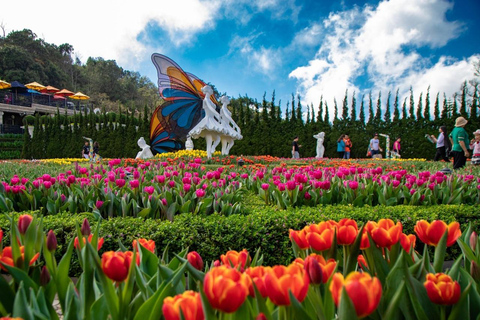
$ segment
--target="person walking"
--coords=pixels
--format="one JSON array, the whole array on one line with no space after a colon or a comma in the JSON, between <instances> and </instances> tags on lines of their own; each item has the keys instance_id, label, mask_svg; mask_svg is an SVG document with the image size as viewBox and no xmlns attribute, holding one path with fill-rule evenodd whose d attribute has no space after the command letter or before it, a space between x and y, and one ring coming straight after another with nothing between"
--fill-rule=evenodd
<instances>
[{"instance_id":1,"label":"person walking","mask_svg":"<svg viewBox=\"0 0 480 320\"><path fill-rule=\"evenodd\" d=\"M337 141L337 152L339 156L340 159L344 158L345 148L345 142L344 140L345 134L342 134Z\"/></svg>"},{"instance_id":2,"label":"person walking","mask_svg":"<svg viewBox=\"0 0 480 320\"><path fill-rule=\"evenodd\" d=\"M442 159L447 162L449 162L450 161L448 155L451 149L450 141L451 140L447 139L448 135L446 126L441 126L439 129L439 134L437 138L433 135L430 136L434 143L436 143L436 153L434 159L434 161L439 161Z\"/></svg>"},{"instance_id":3,"label":"person walking","mask_svg":"<svg viewBox=\"0 0 480 320\"><path fill-rule=\"evenodd\" d=\"M350 155L352 146L352 143L350 139L348 134L345 134L344 138L345 146L344 159L350 159Z\"/></svg>"},{"instance_id":4,"label":"person walking","mask_svg":"<svg viewBox=\"0 0 480 320\"><path fill-rule=\"evenodd\" d=\"M380 146L380 142L378 138L378 134L376 133L375 133L373 138L370 141L370 149L372 158L376 157L374 156L380 154L380 152L383 152L383 150Z\"/></svg>"},{"instance_id":5,"label":"person walking","mask_svg":"<svg viewBox=\"0 0 480 320\"><path fill-rule=\"evenodd\" d=\"M395 154L395 158L400 158L401 156L400 152L401 148L401 138L399 137L398 136L393 145L393 151Z\"/></svg>"},{"instance_id":6,"label":"person walking","mask_svg":"<svg viewBox=\"0 0 480 320\"><path fill-rule=\"evenodd\" d=\"M470 156L470 154L467 148L468 138L468 133L464 128L468 121L463 117L458 117L455 122L455 127L452 131L449 136L450 141L452 145L452 152L454 161L453 165L453 169L458 169L464 167L466 163L466 159Z\"/></svg>"},{"instance_id":7,"label":"person walking","mask_svg":"<svg viewBox=\"0 0 480 320\"><path fill-rule=\"evenodd\" d=\"M293 139L292 148L292 158L297 159L299 159L300 158L299 153L299 149L301 146L302 145L298 145L298 136L297 136Z\"/></svg>"},{"instance_id":8,"label":"person walking","mask_svg":"<svg viewBox=\"0 0 480 320\"><path fill-rule=\"evenodd\" d=\"M473 150L472 153L471 163L474 165L479 165L480 163L480 129L478 129L473 133L474 135L474 139L471 140L470 145L470 149Z\"/></svg>"}]
</instances>

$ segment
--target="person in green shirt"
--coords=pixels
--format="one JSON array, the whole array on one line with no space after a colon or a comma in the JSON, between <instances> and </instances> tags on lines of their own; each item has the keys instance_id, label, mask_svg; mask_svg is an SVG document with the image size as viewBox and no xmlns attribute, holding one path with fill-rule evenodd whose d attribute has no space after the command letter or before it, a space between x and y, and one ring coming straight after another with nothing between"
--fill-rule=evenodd
<instances>
[{"instance_id":1,"label":"person in green shirt","mask_svg":"<svg viewBox=\"0 0 480 320\"><path fill-rule=\"evenodd\" d=\"M466 163L466 159L470 156L469 152L467 148L467 144L469 140L467 131L464 128L468 121L463 117L458 117L455 122L455 127L452 131L449 136L450 141L453 146L452 149L452 153L454 160L453 169L458 169L464 167Z\"/></svg>"}]
</instances>

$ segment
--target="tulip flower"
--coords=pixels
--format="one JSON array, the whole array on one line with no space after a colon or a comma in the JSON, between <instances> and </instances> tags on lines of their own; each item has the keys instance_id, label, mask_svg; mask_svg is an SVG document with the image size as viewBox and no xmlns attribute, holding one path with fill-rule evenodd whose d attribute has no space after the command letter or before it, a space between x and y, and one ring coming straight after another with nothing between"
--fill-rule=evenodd
<instances>
[{"instance_id":1,"label":"tulip flower","mask_svg":"<svg viewBox=\"0 0 480 320\"><path fill-rule=\"evenodd\" d=\"M155 242L152 240L148 240L143 238L139 238L141 239L138 239L138 243L149 251L153 253L154 253L155 249ZM138 250L137 249L137 240L133 240L132 245L134 251Z\"/></svg>"},{"instance_id":2,"label":"tulip flower","mask_svg":"<svg viewBox=\"0 0 480 320\"><path fill-rule=\"evenodd\" d=\"M295 242L295 243L300 249L304 250L309 248L309 245L307 239L306 241L306 236L307 234L305 230L305 229L298 231L297 231L290 229L289 232L289 236L290 240Z\"/></svg>"},{"instance_id":3,"label":"tulip flower","mask_svg":"<svg viewBox=\"0 0 480 320\"><path fill-rule=\"evenodd\" d=\"M0 245L2 243L3 237L3 231L4 230L0 229Z\"/></svg>"},{"instance_id":4,"label":"tulip flower","mask_svg":"<svg viewBox=\"0 0 480 320\"><path fill-rule=\"evenodd\" d=\"M341 219L337 224L335 221L331 221L335 226L337 230L337 243L340 245L349 245L353 244L358 234L358 227L356 221L348 218L343 218L345 219Z\"/></svg>"},{"instance_id":5,"label":"tulip flower","mask_svg":"<svg viewBox=\"0 0 480 320\"><path fill-rule=\"evenodd\" d=\"M203 271L204 267L204 263L202 258L196 251L192 251L187 254L187 260L194 268L198 270Z\"/></svg>"},{"instance_id":6,"label":"tulip flower","mask_svg":"<svg viewBox=\"0 0 480 320\"><path fill-rule=\"evenodd\" d=\"M402 233L402 225L399 221L395 224L391 219L380 219L378 223L373 221L369 221L365 227L371 236L373 240L379 247L383 248L387 247L389 248L400 240L400 236Z\"/></svg>"},{"instance_id":7,"label":"tulip flower","mask_svg":"<svg viewBox=\"0 0 480 320\"><path fill-rule=\"evenodd\" d=\"M25 234L29 226L33 219L33 217L27 214L25 215L20 215L18 222L18 227L19 231L22 235Z\"/></svg>"},{"instance_id":8,"label":"tulip flower","mask_svg":"<svg viewBox=\"0 0 480 320\"><path fill-rule=\"evenodd\" d=\"M82 235L87 236L91 234L91 229L88 221L86 217L83 221L81 228L81 231Z\"/></svg>"},{"instance_id":9,"label":"tulip flower","mask_svg":"<svg viewBox=\"0 0 480 320\"><path fill-rule=\"evenodd\" d=\"M103 245L104 241L104 238L98 238L97 249L97 251L100 250ZM75 237L74 242L74 246L76 249L80 249L80 247L78 237ZM88 241L90 244L93 236L91 233L88 237ZM85 245L86 241L85 242L85 237L82 237L83 241L83 245Z\"/></svg>"},{"instance_id":10,"label":"tulip flower","mask_svg":"<svg viewBox=\"0 0 480 320\"><path fill-rule=\"evenodd\" d=\"M201 320L205 319L200 294L190 290L188 290L183 293L177 295L174 297L167 297L164 299L162 308L163 314L166 320L180 320L180 309L182 312L184 320Z\"/></svg>"},{"instance_id":11,"label":"tulip flower","mask_svg":"<svg viewBox=\"0 0 480 320\"><path fill-rule=\"evenodd\" d=\"M439 220L434 220L431 224L424 220L420 220L415 224L414 230L417 235L421 241L428 245L437 246L440 240L447 230L448 231L447 242L447 247L452 246L461 235L460 226L458 222L453 222L448 225L443 221Z\"/></svg>"},{"instance_id":12,"label":"tulip flower","mask_svg":"<svg viewBox=\"0 0 480 320\"><path fill-rule=\"evenodd\" d=\"M477 242L478 240L478 236L475 231L473 231L470 236L469 241L470 246L473 251L475 251ZM0 238L0 243L1 241L1 236Z\"/></svg>"},{"instance_id":13,"label":"tulip flower","mask_svg":"<svg viewBox=\"0 0 480 320\"><path fill-rule=\"evenodd\" d=\"M257 288L259 292L262 297L266 297L267 295L267 291L265 283L265 275L269 272L271 272L272 268L270 267L258 266L256 267L251 267L246 269L245 272L250 278ZM255 296L255 291L253 287L253 286L252 282L249 287L249 295L253 297Z\"/></svg>"},{"instance_id":14,"label":"tulip flower","mask_svg":"<svg viewBox=\"0 0 480 320\"><path fill-rule=\"evenodd\" d=\"M226 266L219 266L211 269L204 277L204 292L211 306L215 309L217 309L227 313L235 312L244 302L249 292L250 281L247 275L235 269L230 268Z\"/></svg>"},{"instance_id":15,"label":"tulip flower","mask_svg":"<svg viewBox=\"0 0 480 320\"><path fill-rule=\"evenodd\" d=\"M9 246L2 249L4 250L0 252L0 262L10 266L15 266L14 259L13 261L12 248ZM36 253L31 260L30 259L29 265L31 265L38 259L40 254ZM21 258L22 262L24 259L24 246L20 247ZM5 271L8 271L4 267L4 266L0 264L0 268Z\"/></svg>"},{"instance_id":16,"label":"tulip flower","mask_svg":"<svg viewBox=\"0 0 480 320\"><path fill-rule=\"evenodd\" d=\"M460 298L460 286L457 281L453 281L451 277L445 274L441 273L434 274L430 273L426 275L426 280L424 283L425 288L430 299L433 303L443 305L451 305L457 303Z\"/></svg>"},{"instance_id":17,"label":"tulip flower","mask_svg":"<svg viewBox=\"0 0 480 320\"><path fill-rule=\"evenodd\" d=\"M321 270L322 275L321 276L322 282L325 283L329 280L334 271L336 267L336 260L331 258L327 262L322 255L317 255L319 254L312 253L305 259L304 263L304 267L310 278L310 282L318 284L319 282L312 281L312 271L314 274L316 266L312 266L315 268L313 270L311 269L312 265L312 259L317 262ZM315 276L318 278L320 275Z\"/></svg>"},{"instance_id":18,"label":"tulip flower","mask_svg":"<svg viewBox=\"0 0 480 320\"><path fill-rule=\"evenodd\" d=\"M248 261L248 264L251 260L251 259L247 250L243 249L242 251L238 252L234 250L228 251L225 255L221 255L220 260L221 260L223 265L230 266L234 268L239 268L240 271L243 271Z\"/></svg>"},{"instance_id":19,"label":"tulip flower","mask_svg":"<svg viewBox=\"0 0 480 320\"><path fill-rule=\"evenodd\" d=\"M129 251L125 252L121 252L107 251L102 256L101 263L101 267L106 276L114 281L121 282L127 278L129 270L132 260L133 256L133 252ZM136 261L138 265L139 263L138 254Z\"/></svg>"},{"instance_id":20,"label":"tulip flower","mask_svg":"<svg viewBox=\"0 0 480 320\"><path fill-rule=\"evenodd\" d=\"M403 233L400 236L400 243L404 250L408 253L410 253L411 248L415 248L416 240L416 236L412 234L407 235Z\"/></svg>"},{"instance_id":21,"label":"tulip flower","mask_svg":"<svg viewBox=\"0 0 480 320\"><path fill-rule=\"evenodd\" d=\"M368 268L368 265L363 255L358 255L357 260L357 264L358 262L359 267L363 269Z\"/></svg>"},{"instance_id":22,"label":"tulip flower","mask_svg":"<svg viewBox=\"0 0 480 320\"><path fill-rule=\"evenodd\" d=\"M345 289L352 302L358 317L361 318L371 314L377 307L380 301L382 293L382 286L378 278L370 276L368 273L352 272L346 278L340 273L335 273L329 288L336 306L339 306L341 299L342 290Z\"/></svg>"},{"instance_id":23,"label":"tulip flower","mask_svg":"<svg viewBox=\"0 0 480 320\"><path fill-rule=\"evenodd\" d=\"M50 282L51 278L50 274L46 266L43 266L40 275L40 284L43 286L45 286Z\"/></svg>"},{"instance_id":24,"label":"tulip flower","mask_svg":"<svg viewBox=\"0 0 480 320\"><path fill-rule=\"evenodd\" d=\"M46 240L47 249L52 252L53 252L56 250L57 246L57 239L53 231L54 230L50 230L47 235L47 242Z\"/></svg>"},{"instance_id":25,"label":"tulip flower","mask_svg":"<svg viewBox=\"0 0 480 320\"><path fill-rule=\"evenodd\" d=\"M330 223L326 222L321 222L318 224L313 224L305 228L307 233L306 238L308 242L310 247L318 251L322 251L330 249L333 242L334 231Z\"/></svg>"},{"instance_id":26,"label":"tulip flower","mask_svg":"<svg viewBox=\"0 0 480 320\"><path fill-rule=\"evenodd\" d=\"M288 266L282 266L280 265L272 267L272 271L265 275L265 285L267 289L267 295L274 304L280 306L287 306L291 304L289 294L290 291L298 301L302 302L305 298L307 294L309 285L310 284L309 277L302 267L298 263L293 263Z\"/></svg>"}]
</instances>

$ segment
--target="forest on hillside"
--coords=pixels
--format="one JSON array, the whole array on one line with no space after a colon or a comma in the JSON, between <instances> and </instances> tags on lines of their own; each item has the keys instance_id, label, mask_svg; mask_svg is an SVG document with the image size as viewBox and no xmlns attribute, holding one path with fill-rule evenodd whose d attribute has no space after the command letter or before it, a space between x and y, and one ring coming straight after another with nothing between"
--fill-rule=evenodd
<instances>
[{"instance_id":1,"label":"forest on hillside","mask_svg":"<svg viewBox=\"0 0 480 320\"><path fill-rule=\"evenodd\" d=\"M341 134L349 134L353 144L351 153L353 158L364 158L367 152L368 142L376 132L386 134L393 140L398 137L402 137L402 157L407 158L420 158L433 159L436 147L425 138L426 134L438 135L438 128L445 124L450 132L454 126L455 118L461 115L469 120L466 129L473 138L472 132L480 128L479 91L480 62L475 63L475 78L463 82L456 93L451 98L440 92L413 92L412 88L408 97L400 99L398 88L384 96L380 92L363 95L346 91L342 102L334 100L332 107L320 96L318 105L302 105L300 96L292 94L291 100L283 103L275 99L275 91L268 99L266 92L261 102L246 96L232 97L230 105L232 116L242 130L243 139L235 143L230 153L237 155L266 155L291 157L291 144L294 136L299 136L301 145L300 154L304 157L315 156L316 141L312 136L321 131L325 132L325 157L336 157L336 142ZM117 123L126 125L142 123L140 130L128 132L133 142L129 155L119 154L119 148L104 148L104 157L130 156L136 147L135 142L139 137L148 133L146 125L154 108L161 103L157 87L150 80L138 73L122 69L112 60L90 57L85 64L72 58L74 49L70 44L55 45L47 43L30 30L26 30L14 31L0 39L0 77L4 80L26 82L36 81L48 85L87 93L96 107L102 109L102 114L89 119L87 128L82 128L82 122L75 117L69 119L42 117L36 120L35 128L44 128L32 139L39 150L34 150L25 157L30 158L53 157L46 150L50 140L48 128L65 122L63 135L76 139L79 131L86 130L93 139L103 140L103 145L117 145L116 139L123 139L123 132L117 131ZM71 150L54 156L76 156L77 150L73 145ZM196 149L205 149L205 143L200 139L194 141ZM131 120L123 114L134 110L141 111ZM67 123L79 123L75 134L69 129ZM385 141L382 137L381 144L385 149ZM113 113L107 118L106 111Z\"/></svg>"}]
</instances>

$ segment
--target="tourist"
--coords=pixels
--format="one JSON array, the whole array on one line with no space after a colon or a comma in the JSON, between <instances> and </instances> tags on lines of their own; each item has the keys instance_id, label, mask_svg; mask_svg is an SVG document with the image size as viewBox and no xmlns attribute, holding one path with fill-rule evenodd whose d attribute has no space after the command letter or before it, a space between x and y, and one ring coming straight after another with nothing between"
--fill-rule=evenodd
<instances>
[{"instance_id":1,"label":"tourist","mask_svg":"<svg viewBox=\"0 0 480 320\"><path fill-rule=\"evenodd\" d=\"M345 149L345 142L344 140L345 134L341 134L341 135L337 141L337 152L339 156L339 158L343 158L344 157Z\"/></svg>"},{"instance_id":2,"label":"tourist","mask_svg":"<svg viewBox=\"0 0 480 320\"><path fill-rule=\"evenodd\" d=\"M453 169L458 169L464 167L466 163L466 159L470 156L466 143L468 142L468 134L464 127L468 122L464 117L458 117L455 122L455 127L449 136L451 144L453 145L451 154L452 153L454 160Z\"/></svg>"},{"instance_id":3,"label":"tourist","mask_svg":"<svg viewBox=\"0 0 480 320\"><path fill-rule=\"evenodd\" d=\"M436 153L434 159L434 161L439 161L442 159L447 162L449 162L449 153L451 149L451 147L449 139L445 139L448 135L446 126L441 126L439 129L439 134L437 138L433 135L430 136L434 143L436 143Z\"/></svg>"},{"instance_id":4,"label":"tourist","mask_svg":"<svg viewBox=\"0 0 480 320\"><path fill-rule=\"evenodd\" d=\"M380 146L380 142L378 138L378 134L376 133L375 133L373 138L370 141L370 150L372 158L376 156L374 155L379 155L383 150Z\"/></svg>"},{"instance_id":5,"label":"tourist","mask_svg":"<svg viewBox=\"0 0 480 320\"><path fill-rule=\"evenodd\" d=\"M298 136L297 136L293 139L292 148L292 158L297 159L299 159L300 158L299 153L299 149L301 146L302 145L298 145Z\"/></svg>"},{"instance_id":6,"label":"tourist","mask_svg":"<svg viewBox=\"0 0 480 320\"><path fill-rule=\"evenodd\" d=\"M90 147L88 140L87 142L86 140L85 143L83 147L82 154L84 158L89 159Z\"/></svg>"},{"instance_id":7,"label":"tourist","mask_svg":"<svg viewBox=\"0 0 480 320\"><path fill-rule=\"evenodd\" d=\"M471 163L474 165L479 165L480 163L480 129L478 129L473 133L474 135L474 139L472 139L470 145L470 149L474 150L472 152L472 154Z\"/></svg>"},{"instance_id":8,"label":"tourist","mask_svg":"<svg viewBox=\"0 0 480 320\"><path fill-rule=\"evenodd\" d=\"M395 158L399 158L401 157L400 153L401 147L401 138L399 137L398 136L393 145L393 150L394 156Z\"/></svg>"},{"instance_id":9,"label":"tourist","mask_svg":"<svg viewBox=\"0 0 480 320\"><path fill-rule=\"evenodd\" d=\"M345 145L345 150L343 158L346 159L350 159L350 154L352 146L352 143L348 135L349 134L345 134L344 139L343 138Z\"/></svg>"}]
</instances>

